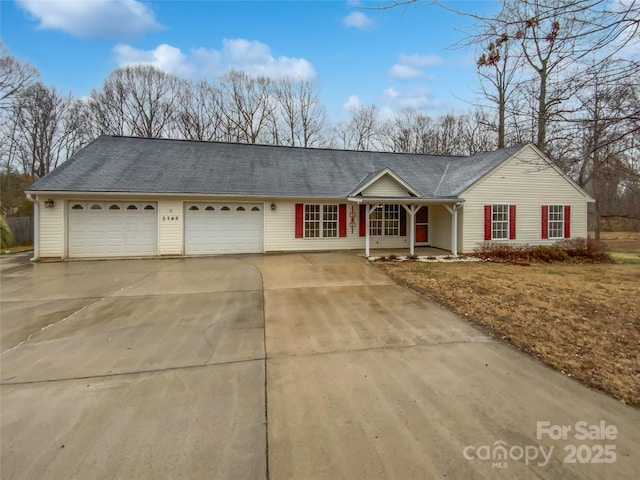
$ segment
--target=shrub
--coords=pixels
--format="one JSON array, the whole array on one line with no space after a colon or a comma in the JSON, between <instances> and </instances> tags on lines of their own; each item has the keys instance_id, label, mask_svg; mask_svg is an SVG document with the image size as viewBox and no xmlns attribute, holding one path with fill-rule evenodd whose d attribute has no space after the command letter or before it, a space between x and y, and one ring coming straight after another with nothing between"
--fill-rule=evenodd
<instances>
[{"instance_id":1,"label":"shrub","mask_svg":"<svg viewBox=\"0 0 640 480\"><path fill-rule=\"evenodd\" d=\"M541 245L513 244L497 242L485 242L476 249L474 256L487 260L522 264L528 262L534 262L545 263L575 261L588 262L601 262L608 261L609 257L599 244L590 239L565 239L552 245Z\"/></svg>"},{"instance_id":2,"label":"shrub","mask_svg":"<svg viewBox=\"0 0 640 480\"><path fill-rule=\"evenodd\" d=\"M603 244L590 238L578 238L576 239L568 239L557 242L558 247L566 251L569 257L581 260L592 261L603 261L610 260L604 249Z\"/></svg>"}]
</instances>

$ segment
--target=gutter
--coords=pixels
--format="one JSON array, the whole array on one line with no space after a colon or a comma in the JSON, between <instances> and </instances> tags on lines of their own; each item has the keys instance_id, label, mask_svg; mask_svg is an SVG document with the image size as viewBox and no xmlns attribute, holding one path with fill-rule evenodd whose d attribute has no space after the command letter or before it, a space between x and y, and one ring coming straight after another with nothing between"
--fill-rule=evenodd
<instances>
[{"instance_id":1,"label":"gutter","mask_svg":"<svg viewBox=\"0 0 640 480\"><path fill-rule=\"evenodd\" d=\"M358 197L348 196L346 200L359 204L365 204L374 203L378 204L393 203L398 203L422 205L448 205L446 204L459 205L461 204L466 200L458 198L423 198L401 197Z\"/></svg>"}]
</instances>

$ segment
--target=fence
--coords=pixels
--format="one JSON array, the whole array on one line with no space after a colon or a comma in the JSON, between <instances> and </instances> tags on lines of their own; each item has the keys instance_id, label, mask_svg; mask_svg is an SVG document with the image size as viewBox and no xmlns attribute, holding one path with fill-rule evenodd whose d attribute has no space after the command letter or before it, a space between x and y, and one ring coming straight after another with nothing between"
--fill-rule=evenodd
<instances>
[{"instance_id":1,"label":"fence","mask_svg":"<svg viewBox=\"0 0 640 480\"><path fill-rule=\"evenodd\" d=\"M33 244L33 224L32 217L7 217L6 220L13 233L17 245L29 245Z\"/></svg>"}]
</instances>

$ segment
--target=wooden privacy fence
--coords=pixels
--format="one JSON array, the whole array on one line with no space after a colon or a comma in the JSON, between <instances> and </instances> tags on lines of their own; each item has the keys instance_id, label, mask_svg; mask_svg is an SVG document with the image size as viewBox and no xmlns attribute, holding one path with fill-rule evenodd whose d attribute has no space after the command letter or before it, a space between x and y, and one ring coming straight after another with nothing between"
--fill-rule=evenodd
<instances>
[{"instance_id":1,"label":"wooden privacy fence","mask_svg":"<svg viewBox=\"0 0 640 480\"><path fill-rule=\"evenodd\" d=\"M13 233L17 245L29 245L33 244L33 224L32 217L7 217L6 220Z\"/></svg>"}]
</instances>

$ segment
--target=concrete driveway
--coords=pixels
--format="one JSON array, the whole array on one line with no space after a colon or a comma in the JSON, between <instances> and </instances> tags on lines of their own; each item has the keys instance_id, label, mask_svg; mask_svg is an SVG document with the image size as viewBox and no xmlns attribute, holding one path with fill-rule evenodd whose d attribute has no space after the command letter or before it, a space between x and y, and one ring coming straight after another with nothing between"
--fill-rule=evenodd
<instances>
[{"instance_id":1,"label":"concrete driveway","mask_svg":"<svg viewBox=\"0 0 640 480\"><path fill-rule=\"evenodd\" d=\"M76 262L30 265L21 257L2 258L1 474L2 478L160 478L221 479L400 478L637 478L640 474L640 412L586 388L506 346L492 341L450 313L395 283L365 260L349 253L331 254L301 254L167 260ZM593 440L576 439L576 421L588 425L616 426L615 438ZM565 439L536 434L538 421L551 427L570 426Z\"/></svg>"}]
</instances>

